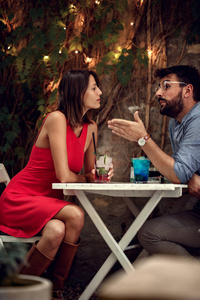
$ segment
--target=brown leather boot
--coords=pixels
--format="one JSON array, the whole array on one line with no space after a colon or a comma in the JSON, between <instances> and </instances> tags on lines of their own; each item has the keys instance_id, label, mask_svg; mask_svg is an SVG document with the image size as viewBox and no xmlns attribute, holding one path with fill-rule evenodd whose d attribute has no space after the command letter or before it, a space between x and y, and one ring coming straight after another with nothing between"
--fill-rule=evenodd
<instances>
[{"instance_id":1,"label":"brown leather boot","mask_svg":"<svg viewBox=\"0 0 200 300\"><path fill-rule=\"evenodd\" d=\"M38 241L36 242L35 242L29 251L26 257L26 264L23 264L19 271L19 274L23 274L30 275L40 276L47 268L53 261L55 259L52 259L47 256L40 251L37 247L37 245Z\"/></svg>"},{"instance_id":2,"label":"brown leather boot","mask_svg":"<svg viewBox=\"0 0 200 300\"><path fill-rule=\"evenodd\" d=\"M63 241L60 246L55 258L54 262L51 264L47 270L47 278L49 278L53 283L53 288L55 292L56 292L60 291L64 289L64 283L70 271L75 255L80 244L80 239L78 243L79 244L71 244L67 242Z\"/></svg>"}]
</instances>

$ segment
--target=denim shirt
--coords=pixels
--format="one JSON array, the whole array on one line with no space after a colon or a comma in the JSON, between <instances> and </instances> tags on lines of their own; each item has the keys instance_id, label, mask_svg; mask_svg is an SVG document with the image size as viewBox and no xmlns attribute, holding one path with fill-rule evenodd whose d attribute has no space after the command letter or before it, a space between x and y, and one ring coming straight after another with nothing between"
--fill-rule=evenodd
<instances>
[{"instance_id":1,"label":"denim shirt","mask_svg":"<svg viewBox=\"0 0 200 300\"><path fill-rule=\"evenodd\" d=\"M169 123L169 131L173 152L172 156L175 160L174 167L174 171L178 177L181 183L185 183L191 179L194 173L200 175L200 102L197 102L187 114L185 115L180 124L176 119L171 119Z\"/></svg>"}]
</instances>

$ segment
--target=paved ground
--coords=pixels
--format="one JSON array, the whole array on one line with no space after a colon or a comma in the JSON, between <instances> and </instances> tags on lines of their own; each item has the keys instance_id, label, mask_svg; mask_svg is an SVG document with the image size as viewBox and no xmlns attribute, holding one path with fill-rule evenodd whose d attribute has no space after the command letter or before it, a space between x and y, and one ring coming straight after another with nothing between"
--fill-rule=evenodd
<instances>
[{"instance_id":1,"label":"paved ground","mask_svg":"<svg viewBox=\"0 0 200 300\"><path fill-rule=\"evenodd\" d=\"M79 296L81 295L85 288L85 287L80 284L81 283L77 284L71 284L70 286L70 282L68 285L67 283L65 290L63 294L65 300L78 300ZM90 300L97 300L98 298L96 293L95 293L91 296Z\"/></svg>"}]
</instances>

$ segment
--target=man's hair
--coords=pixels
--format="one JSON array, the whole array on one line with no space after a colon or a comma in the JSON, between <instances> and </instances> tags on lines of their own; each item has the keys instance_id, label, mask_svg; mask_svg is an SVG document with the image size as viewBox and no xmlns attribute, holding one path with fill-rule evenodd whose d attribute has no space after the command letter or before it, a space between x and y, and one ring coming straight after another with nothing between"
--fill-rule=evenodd
<instances>
[{"instance_id":1,"label":"man's hair","mask_svg":"<svg viewBox=\"0 0 200 300\"><path fill-rule=\"evenodd\" d=\"M72 127L76 127L83 124L83 122L90 123L92 122L90 118L90 113L88 112L83 116L83 99L89 83L89 78L92 74L96 82L97 86L99 86L99 79L96 73L90 70L84 69L86 70L71 70L67 71L62 78L59 87L59 101L58 110L64 113L69 123Z\"/></svg>"},{"instance_id":2,"label":"man's hair","mask_svg":"<svg viewBox=\"0 0 200 300\"><path fill-rule=\"evenodd\" d=\"M163 78L168 75L171 74L175 74L180 82L184 82L187 84L192 84L193 86L193 97L195 101L200 101L200 74L198 70L193 66L185 65L181 65L179 66L174 66L167 68L161 68L156 70L155 73L155 77Z\"/></svg>"}]
</instances>

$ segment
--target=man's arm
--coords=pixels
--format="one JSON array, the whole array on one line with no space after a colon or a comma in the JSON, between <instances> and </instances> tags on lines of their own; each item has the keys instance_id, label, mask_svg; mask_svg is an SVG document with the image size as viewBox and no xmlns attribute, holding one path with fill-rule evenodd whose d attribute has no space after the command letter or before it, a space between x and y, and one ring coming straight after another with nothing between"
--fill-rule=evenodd
<instances>
[{"instance_id":1,"label":"man's arm","mask_svg":"<svg viewBox=\"0 0 200 300\"><path fill-rule=\"evenodd\" d=\"M149 138L146 144L142 148L157 170L164 176L169 180L174 183L180 183L179 179L174 171L174 159L159 148L151 138ZM134 116L135 122L124 120L119 119L115 119L108 121L108 128L112 129L112 132L117 135L125 138L133 142L137 142L139 138L146 136L147 134L146 130L142 121L139 117L138 112L135 112Z\"/></svg>"}]
</instances>

